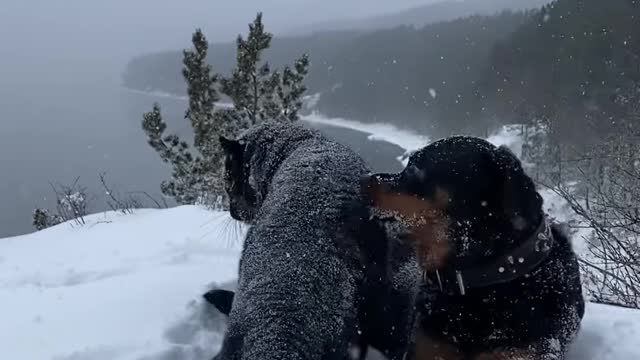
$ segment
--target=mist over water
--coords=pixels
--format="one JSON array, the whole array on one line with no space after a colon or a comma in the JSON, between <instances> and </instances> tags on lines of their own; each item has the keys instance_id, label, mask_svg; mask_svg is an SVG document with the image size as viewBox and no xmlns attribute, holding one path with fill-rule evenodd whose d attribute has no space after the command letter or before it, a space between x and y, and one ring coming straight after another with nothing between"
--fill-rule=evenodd
<instances>
[{"instance_id":1,"label":"mist over water","mask_svg":"<svg viewBox=\"0 0 640 360\"><path fill-rule=\"evenodd\" d=\"M41 64L37 67L23 66L13 74L15 81L0 83L0 218L0 238L32 231L31 214L36 207L55 209L55 198L50 183L69 185L79 176L79 184L88 187L90 210L95 212L109 209L98 176L105 171L108 184L121 193L145 191L160 200L159 184L169 176L169 169L147 144L145 135L141 128L142 113L150 110L153 102L159 102L171 130L188 139L192 131L189 124L184 118L185 101L166 97L160 97L128 91L120 85L119 67L97 67L91 62L69 65L65 63ZM318 126L330 136L353 146L380 170L394 170L399 164L394 158L403 151L389 144L370 143L364 134L344 129L334 130L326 126Z\"/></svg>"},{"instance_id":2,"label":"mist over water","mask_svg":"<svg viewBox=\"0 0 640 360\"><path fill-rule=\"evenodd\" d=\"M169 170L147 144L141 125L142 113L151 109L152 103L159 102L172 131L185 136L190 134L189 123L183 119L185 105L183 101L133 93L121 88L121 74L127 62L134 56L152 51L187 48L193 29L200 26L211 41L230 41L237 33L246 33L247 25L259 10L264 12L267 29L276 33L312 22L338 18L368 16L430 2L426 0L404 0L397 3L374 4L360 0L319 3L282 0L267 3L250 0L227 3L199 0L180 2L165 0L131 2L122 0L106 1L69 0L61 3L42 0L2 0L0 13L0 238L32 231L31 220L32 211L37 207L54 209L55 204L50 183L69 185L77 178L94 197L90 198L90 209L95 212L107 208L98 179L100 172L106 172L109 184L118 192L145 191L160 198L159 183L168 176ZM364 135L353 133L353 143L367 151ZM334 132L344 138L350 132Z\"/></svg>"},{"instance_id":3,"label":"mist over water","mask_svg":"<svg viewBox=\"0 0 640 360\"><path fill-rule=\"evenodd\" d=\"M30 213L36 207L54 207L50 182L70 185L79 176L79 183L88 187L89 192L97 194L101 191L97 185L99 172L107 172L107 179L121 191L150 191L158 193L159 180L166 176L167 170L147 145L140 124L141 113L150 106L151 100L143 101L120 89L118 72L93 67L88 64L76 64L73 69L56 66L61 64L52 64L51 68L37 68L38 76L29 76L30 68L24 67L20 81L0 84L0 165L1 169L0 200L0 237L30 231ZM101 197L92 200L92 209L102 209L105 205ZM172 107L167 98L166 112L170 116Z\"/></svg>"}]
</instances>

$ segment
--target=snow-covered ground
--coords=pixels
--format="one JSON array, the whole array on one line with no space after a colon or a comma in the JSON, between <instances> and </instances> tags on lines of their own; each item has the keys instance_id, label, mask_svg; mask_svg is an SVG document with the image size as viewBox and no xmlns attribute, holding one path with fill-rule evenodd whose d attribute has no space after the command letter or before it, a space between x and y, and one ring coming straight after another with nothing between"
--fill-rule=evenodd
<instances>
[{"instance_id":1,"label":"snow-covered ground","mask_svg":"<svg viewBox=\"0 0 640 360\"><path fill-rule=\"evenodd\" d=\"M75 227L65 224L33 234L0 240L0 346L5 359L28 360L74 360L141 359L151 355L153 359L180 359L207 359L199 355L204 348L209 356L223 322L220 318L215 325L209 321L216 316L201 306L200 297L214 282L221 284L233 281L237 274L237 267L243 234L240 227L227 214L211 212L197 207L180 207L166 210L141 210L130 216L112 212L88 216L84 227Z\"/></svg>"},{"instance_id":2,"label":"snow-covered ground","mask_svg":"<svg viewBox=\"0 0 640 360\"><path fill-rule=\"evenodd\" d=\"M0 240L0 342L3 358L21 360L173 360L206 360L216 351L224 325L222 316L202 303L201 294L216 284L231 284L236 276L243 229L225 213L211 212L193 205L163 210L140 210L131 216L112 212L88 216L86 226L76 227L65 224L33 234ZM581 332L570 356L571 360L615 360L640 359L640 312L612 307L589 304ZM333 120L329 124L354 128L373 134L372 139L383 138L408 150L419 148L428 139L390 127L366 127L358 123ZM507 144L517 152L518 141L509 128L489 139L494 143ZM546 194L552 212L566 216L566 207Z\"/></svg>"}]
</instances>

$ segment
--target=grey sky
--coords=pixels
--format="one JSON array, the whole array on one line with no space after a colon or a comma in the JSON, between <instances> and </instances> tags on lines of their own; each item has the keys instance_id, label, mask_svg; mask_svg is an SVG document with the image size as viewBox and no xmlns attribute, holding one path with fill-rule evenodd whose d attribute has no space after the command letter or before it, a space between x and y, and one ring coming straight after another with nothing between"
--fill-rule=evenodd
<instances>
[{"instance_id":1,"label":"grey sky","mask_svg":"<svg viewBox=\"0 0 640 360\"><path fill-rule=\"evenodd\" d=\"M247 24L258 10L264 12L266 25L274 33L307 23L339 18L360 17L404 9L412 6L433 2L433 0L258 0L62 0L0 0L0 43L3 50L19 55L46 54L100 56L111 54L116 57L129 56L149 51L180 48L188 44L190 34L195 27L201 27L211 40L231 40L240 32L244 32Z\"/></svg>"}]
</instances>

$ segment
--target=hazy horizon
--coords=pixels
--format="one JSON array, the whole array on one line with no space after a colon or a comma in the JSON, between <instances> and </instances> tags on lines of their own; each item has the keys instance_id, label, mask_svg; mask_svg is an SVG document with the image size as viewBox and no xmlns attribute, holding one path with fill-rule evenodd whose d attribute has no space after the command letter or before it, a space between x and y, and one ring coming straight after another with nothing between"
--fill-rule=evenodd
<instances>
[{"instance_id":1,"label":"hazy horizon","mask_svg":"<svg viewBox=\"0 0 640 360\"><path fill-rule=\"evenodd\" d=\"M45 0L0 0L0 150L0 229L3 234L29 230L30 212L38 206L51 206L50 181L67 184L78 176L95 191L96 174L106 170L111 181L123 189L158 191L167 170L147 145L140 125L142 113L149 110L156 99L128 94L122 87L121 76L127 62L137 55L164 50L174 50L190 47L190 37L195 28L202 28L210 41L231 41L240 33L244 34L257 12L263 12L266 29L275 34L306 24L342 19L359 18L393 13L441 0L398 0L394 2L371 2L367 0L328 0L323 2L284 0L261 2L254 0L239 0L222 4L209 0L188 0L181 2L170 0L105 1L89 0L67 0L60 2ZM187 129L187 125L182 123L183 103L165 105L167 119L176 119L179 131Z\"/></svg>"},{"instance_id":2,"label":"hazy horizon","mask_svg":"<svg viewBox=\"0 0 640 360\"><path fill-rule=\"evenodd\" d=\"M222 4L209 0L190 0L179 2L168 0L138 0L134 2L122 0L101 1L89 0L68 0L62 3L45 0L0 0L2 10L0 14L0 42L5 53L14 60L45 55L62 58L107 56L115 61L122 62L133 56L152 51L172 50L189 46L190 35L195 28L202 28L211 42L233 40L237 34L246 32L247 26L257 12L263 12L267 29L276 34L302 25L329 20L379 15L433 2L436 0L399 0L392 2L372 2L365 0L351 0L345 1L329 0L321 2L314 1L274 0L267 2L252 0L239 0ZM7 62L5 57L0 63Z\"/></svg>"},{"instance_id":3,"label":"hazy horizon","mask_svg":"<svg viewBox=\"0 0 640 360\"><path fill-rule=\"evenodd\" d=\"M307 22L321 21L335 17L365 16L394 11L429 2L429 0L409 0L371 4L364 0L318 2L281 0L265 3L254 0L239 0L223 4L204 0L189 0L182 2L166 0L109 1L83 0L66 0L62 3L43 0L0 0L0 138L0 232L0 236L29 231L30 213L35 207L52 207L50 181L67 184L80 175L82 184L89 186L91 192L98 193L97 174L106 170L113 185L125 191L145 190L157 194L160 183L167 175L167 169L147 145L140 126L141 116L157 99L128 93L122 89L120 76L126 63L134 56L154 51L173 50L189 47L191 35L195 28L201 27L211 41L231 41L240 33L246 33L248 25L260 10L264 13L267 30L276 33ZM179 131L185 104L162 99L167 119L175 119Z\"/></svg>"}]
</instances>

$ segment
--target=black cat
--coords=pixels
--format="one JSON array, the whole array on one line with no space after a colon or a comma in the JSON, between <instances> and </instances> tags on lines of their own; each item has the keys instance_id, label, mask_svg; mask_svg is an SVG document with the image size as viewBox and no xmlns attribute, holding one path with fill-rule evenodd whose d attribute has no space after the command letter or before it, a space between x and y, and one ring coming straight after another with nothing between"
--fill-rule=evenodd
<instances>
[{"instance_id":1,"label":"black cat","mask_svg":"<svg viewBox=\"0 0 640 360\"><path fill-rule=\"evenodd\" d=\"M229 316L229 327L216 360L244 359L302 359L343 360L352 356L352 348L358 348L362 359L368 344L376 347L392 359L401 359L405 354L411 332L414 283L410 272L401 280L391 272L400 272L396 262L389 262L390 251L399 254L388 242L381 224L369 216L370 210L361 191L361 179L369 173L362 159L347 147L328 140L315 131L291 124L264 123L249 130L236 140L220 139L226 154L226 181L232 217L250 225L241 256L237 292L214 290L204 297Z\"/></svg>"}]
</instances>

